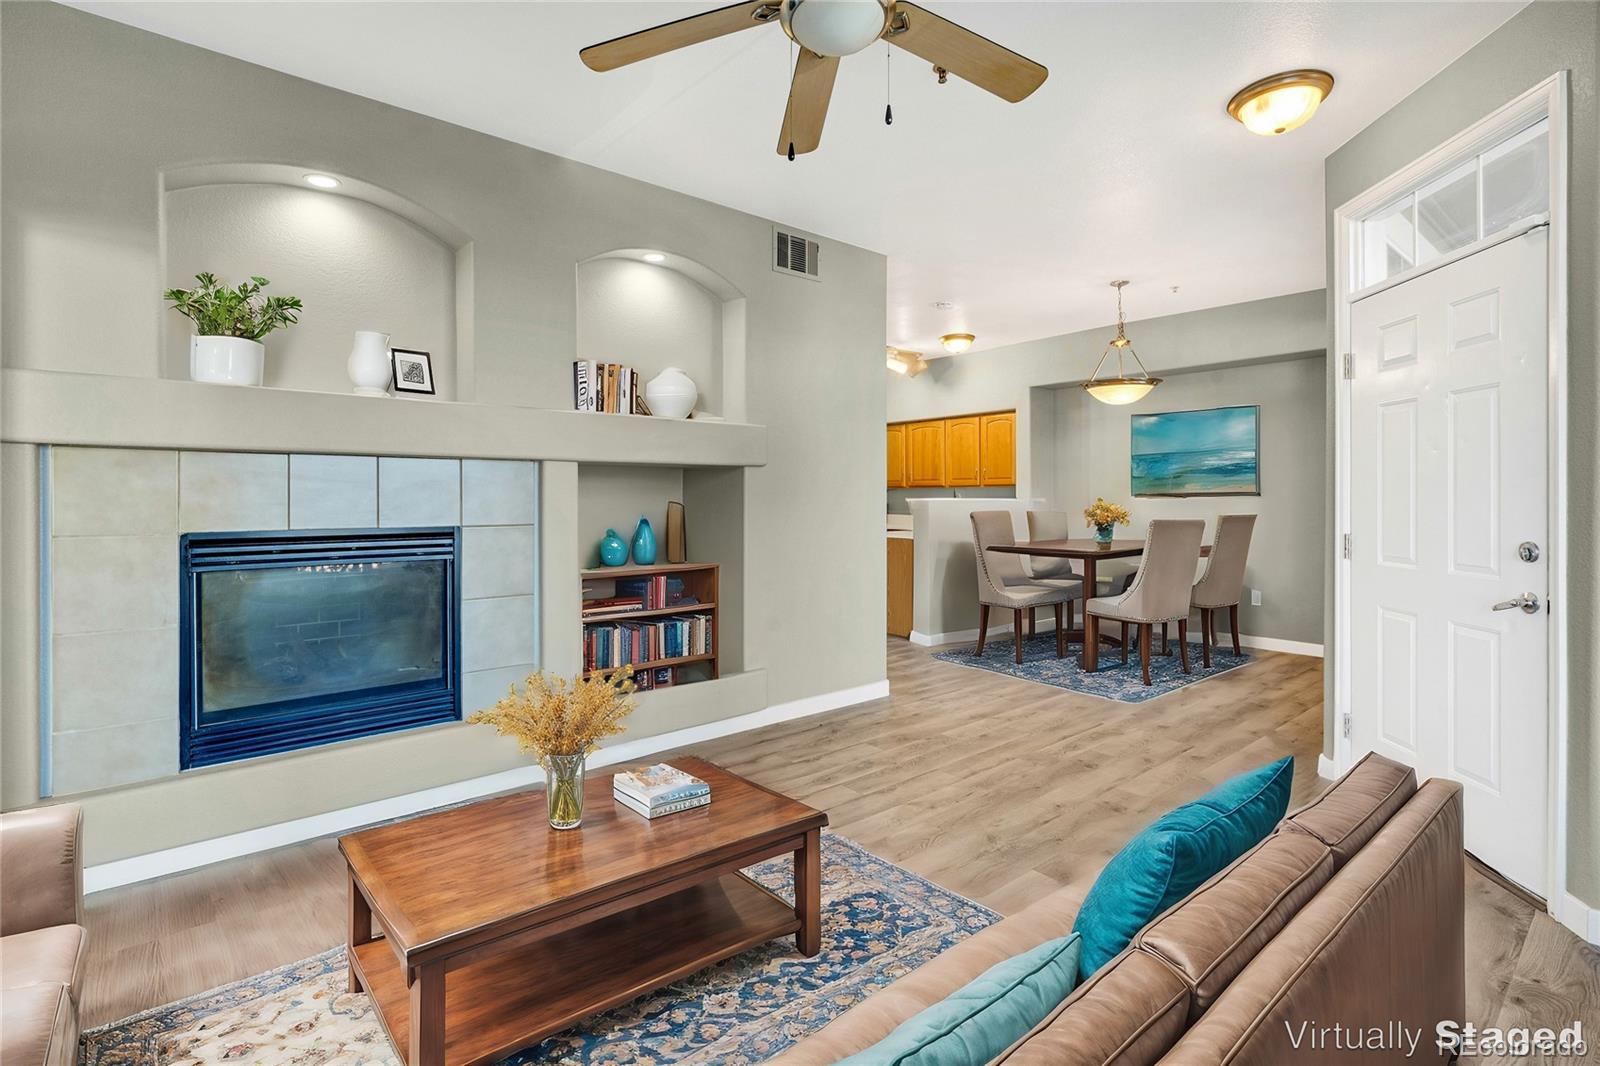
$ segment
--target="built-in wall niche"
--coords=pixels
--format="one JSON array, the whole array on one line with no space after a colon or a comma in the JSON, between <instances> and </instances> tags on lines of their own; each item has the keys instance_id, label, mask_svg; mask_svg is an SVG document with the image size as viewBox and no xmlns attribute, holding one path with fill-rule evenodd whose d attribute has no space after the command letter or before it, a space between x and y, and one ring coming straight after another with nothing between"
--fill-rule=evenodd
<instances>
[{"instance_id":1,"label":"built-in wall niche","mask_svg":"<svg viewBox=\"0 0 1600 1066\"><path fill-rule=\"evenodd\" d=\"M745 470L731 467L679 467L607 464L580 464L578 479L578 536L574 570L600 567L599 542L609 527L630 546L641 515L649 519L658 543L658 562L666 561L666 509L669 501L682 502L685 506L687 562L714 563L720 566L718 656L723 677L743 671Z\"/></svg>"},{"instance_id":2,"label":"built-in wall niche","mask_svg":"<svg viewBox=\"0 0 1600 1066\"><path fill-rule=\"evenodd\" d=\"M699 393L694 416L710 415L733 421L744 421L745 297L723 277L700 263L668 251L635 248L610 251L578 263L576 291L576 358L627 365L638 371L641 385L668 367L678 367L694 380Z\"/></svg>"},{"instance_id":3,"label":"built-in wall niche","mask_svg":"<svg viewBox=\"0 0 1600 1066\"><path fill-rule=\"evenodd\" d=\"M266 337L265 386L337 392L351 391L346 364L357 329L389 333L392 346L430 352L437 398L464 398L458 381L471 364L461 320L471 314L471 244L466 235L422 207L369 184L341 176L333 189L316 188L304 180L315 168L272 164L230 164L184 168L162 174L161 211L164 287L191 287L195 274L207 270L233 285L257 274L271 280L266 293L298 296L305 305L298 324ZM163 376L182 379L189 377L190 323L169 310L161 318Z\"/></svg>"}]
</instances>

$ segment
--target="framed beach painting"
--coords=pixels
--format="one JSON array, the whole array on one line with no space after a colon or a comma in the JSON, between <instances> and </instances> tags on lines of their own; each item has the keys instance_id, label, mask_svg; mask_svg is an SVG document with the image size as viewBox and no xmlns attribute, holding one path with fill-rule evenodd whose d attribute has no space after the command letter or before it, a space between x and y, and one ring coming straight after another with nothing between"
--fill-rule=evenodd
<instances>
[{"instance_id":1,"label":"framed beach painting","mask_svg":"<svg viewBox=\"0 0 1600 1066\"><path fill-rule=\"evenodd\" d=\"M1131 488L1133 496L1168 497L1260 495L1258 405L1131 415Z\"/></svg>"}]
</instances>

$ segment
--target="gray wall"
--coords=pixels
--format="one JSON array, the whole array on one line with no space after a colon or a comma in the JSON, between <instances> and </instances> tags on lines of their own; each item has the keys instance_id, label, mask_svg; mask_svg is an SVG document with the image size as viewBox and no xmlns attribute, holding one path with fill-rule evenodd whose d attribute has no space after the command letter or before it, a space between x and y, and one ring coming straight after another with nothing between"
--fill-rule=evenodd
<instances>
[{"instance_id":1,"label":"gray wall","mask_svg":"<svg viewBox=\"0 0 1600 1066\"><path fill-rule=\"evenodd\" d=\"M1600 6L1592 3L1534 2L1329 157L1325 169L1329 270L1333 271L1333 210L1557 71L1571 71L1571 103L1568 239L1569 324L1568 601L1570 672L1569 823L1568 890L1591 904L1600 903L1600 684L1600 554L1595 531L1600 519L1600 372L1595 355L1600 348L1600 267L1600 106L1597 102L1597 53L1600 49ZM1325 706L1325 751L1332 751L1331 674ZM1326 579L1331 605L1331 559Z\"/></svg>"},{"instance_id":2,"label":"gray wall","mask_svg":"<svg viewBox=\"0 0 1600 1066\"><path fill-rule=\"evenodd\" d=\"M1217 514L1255 513L1259 516L1253 535L1245 584L1262 592L1262 606L1250 606L1248 590L1240 609L1240 633L1321 645L1323 632L1322 558L1327 541L1323 475L1325 444L1322 422L1326 389L1324 357L1320 356L1217 370L1171 374L1149 398L1133 406L1105 406L1075 387L1057 390L1056 488L1050 495L1058 507L1075 513L1099 495L1126 504L1133 513L1132 536L1153 518L1204 518L1208 542L1214 534ZM1135 498L1130 495L1130 414L1248 404L1260 405L1261 495L1212 498Z\"/></svg>"},{"instance_id":3,"label":"gray wall","mask_svg":"<svg viewBox=\"0 0 1600 1066\"><path fill-rule=\"evenodd\" d=\"M780 704L884 679L882 547L885 259L874 253L827 240L820 283L784 277L768 269L772 222L50 4L2 4L0 8L0 344L5 366L156 378L163 373L161 175L201 164L284 163L372 184L436 220L457 250L457 399L569 409L571 360L577 355L577 264L616 248L660 248L708 266L744 296L741 401L746 420L771 427L766 467L684 474L693 536L761 591L723 646L740 650L747 671L764 671L765 703ZM348 745L91 796L89 859L97 862L327 811L523 765L508 742L465 726ZM4 689L5 807L32 802L27 752L36 744L37 661L25 615L36 598L37 546L31 541L32 448L8 445L3 454ZM581 549L578 463L546 462L541 471L543 591L542 660L564 670L577 666L576 561ZM712 693L752 689L718 681L694 702L656 701L675 714L641 711L635 737L741 712ZM240 137L239 114L249 115L249 137ZM314 309L318 292L297 292Z\"/></svg>"},{"instance_id":4,"label":"gray wall","mask_svg":"<svg viewBox=\"0 0 1600 1066\"><path fill-rule=\"evenodd\" d=\"M697 385L696 411L722 415L722 301L680 272L631 259L615 258L589 261L578 268L576 349L584 359L629 365L639 372L641 386L670 365L684 371Z\"/></svg>"},{"instance_id":5,"label":"gray wall","mask_svg":"<svg viewBox=\"0 0 1600 1066\"><path fill-rule=\"evenodd\" d=\"M1055 437L1053 397L1045 387L1077 382L1089 377L1115 326L1107 326L960 356L931 359L926 373L906 379L887 371L887 418L889 422L951 416L980 411L1015 409L1017 413L1017 498L1051 493L1055 448L1046 446ZM1325 294L1318 290L1129 323L1128 333L1145 365L1155 374L1326 351Z\"/></svg>"},{"instance_id":6,"label":"gray wall","mask_svg":"<svg viewBox=\"0 0 1600 1066\"><path fill-rule=\"evenodd\" d=\"M355 329L390 333L392 346L429 352L438 397L455 399L455 337L456 267L454 250L413 223L381 207L347 196L330 196L310 188L254 184L222 184L173 189L164 193L165 285L191 288L194 274L208 270L233 285L257 274L269 278L268 294L311 297L298 325L268 336L265 385L345 392L351 388L346 368ZM166 377L188 378L190 322L174 313L161 316ZM44 292L41 301L59 298Z\"/></svg>"}]
</instances>

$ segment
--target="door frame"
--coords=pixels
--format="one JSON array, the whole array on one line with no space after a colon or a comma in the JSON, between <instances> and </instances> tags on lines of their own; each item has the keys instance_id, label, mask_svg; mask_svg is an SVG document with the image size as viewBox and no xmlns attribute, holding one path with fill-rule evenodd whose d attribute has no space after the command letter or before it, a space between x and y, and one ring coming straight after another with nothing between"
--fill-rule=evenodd
<instances>
[{"instance_id":1,"label":"door frame","mask_svg":"<svg viewBox=\"0 0 1600 1066\"><path fill-rule=\"evenodd\" d=\"M1486 237L1448 256L1363 289L1357 287L1354 254L1358 223L1405 192L1541 119L1549 118L1549 208L1547 342L1547 484L1550 636L1547 669L1548 675L1547 908L1559 922L1566 907L1568 714L1567 445L1568 339L1567 316L1567 179L1569 135L1569 75L1563 69L1337 208L1333 220L1334 251L1333 308L1335 343L1335 520L1330 529L1335 581L1333 667L1335 771L1342 773L1352 765L1350 731L1351 655L1351 560L1344 555L1345 538L1350 532L1351 383L1342 370L1350 348L1351 312L1355 300L1438 268L1507 239L1507 233Z\"/></svg>"}]
</instances>

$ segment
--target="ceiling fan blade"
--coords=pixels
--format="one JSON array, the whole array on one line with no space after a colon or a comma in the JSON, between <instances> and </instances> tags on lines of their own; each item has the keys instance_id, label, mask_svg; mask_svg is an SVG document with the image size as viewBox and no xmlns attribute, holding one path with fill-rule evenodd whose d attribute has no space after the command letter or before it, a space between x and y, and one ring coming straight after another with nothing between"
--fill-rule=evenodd
<instances>
[{"instance_id":1,"label":"ceiling fan blade","mask_svg":"<svg viewBox=\"0 0 1600 1066\"><path fill-rule=\"evenodd\" d=\"M884 39L957 76L1010 102L1018 102L1026 98L1046 80L1048 72L1044 66L905 0L899 0Z\"/></svg>"},{"instance_id":2,"label":"ceiling fan blade","mask_svg":"<svg viewBox=\"0 0 1600 1066\"><path fill-rule=\"evenodd\" d=\"M579 52L580 59L593 71L606 71L742 30L779 21L777 0L766 2L742 2L640 31L586 47Z\"/></svg>"},{"instance_id":3,"label":"ceiling fan blade","mask_svg":"<svg viewBox=\"0 0 1600 1066\"><path fill-rule=\"evenodd\" d=\"M819 144L839 64L839 57L819 55L801 47L797 59L777 149L778 154L788 155L791 145L796 155L814 151Z\"/></svg>"}]
</instances>

